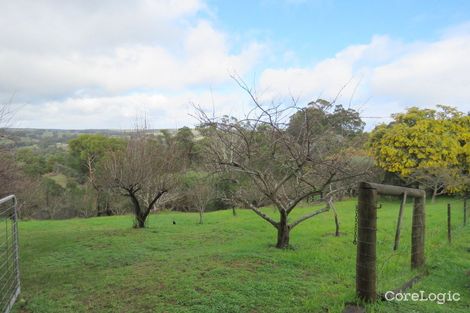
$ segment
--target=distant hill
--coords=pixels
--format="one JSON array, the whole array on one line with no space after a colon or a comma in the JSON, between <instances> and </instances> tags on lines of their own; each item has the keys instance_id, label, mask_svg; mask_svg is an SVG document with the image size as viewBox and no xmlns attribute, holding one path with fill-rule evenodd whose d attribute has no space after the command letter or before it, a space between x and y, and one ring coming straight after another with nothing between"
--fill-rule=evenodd
<instances>
[{"instance_id":1,"label":"distant hill","mask_svg":"<svg viewBox=\"0 0 470 313\"><path fill-rule=\"evenodd\" d=\"M27 147L50 148L58 148L65 147L68 141L82 134L102 134L107 136L120 137L126 137L132 130L93 129L77 130L49 129L17 128L9 128L4 130L5 136L0 138L0 146L11 148ZM168 129L164 130L160 129L148 130L148 133L152 133L156 135L161 134L162 131L167 131L171 133L175 133L177 129Z\"/></svg>"}]
</instances>

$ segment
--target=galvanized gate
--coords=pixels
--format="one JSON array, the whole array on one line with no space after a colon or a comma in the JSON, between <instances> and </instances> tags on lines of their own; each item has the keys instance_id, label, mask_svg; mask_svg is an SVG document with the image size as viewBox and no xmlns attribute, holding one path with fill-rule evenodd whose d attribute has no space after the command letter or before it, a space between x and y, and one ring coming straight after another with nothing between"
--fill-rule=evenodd
<instances>
[{"instance_id":1,"label":"galvanized gate","mask_svg":"<svg viewBox=\"0 0 470 313\"><path fill-rule=\"evenodd\" d=\"M0 313L9 313L20 292L19 259L18 244L17 203L15 195L11 195L0 200Z\"/></svg>"}]
</instances>

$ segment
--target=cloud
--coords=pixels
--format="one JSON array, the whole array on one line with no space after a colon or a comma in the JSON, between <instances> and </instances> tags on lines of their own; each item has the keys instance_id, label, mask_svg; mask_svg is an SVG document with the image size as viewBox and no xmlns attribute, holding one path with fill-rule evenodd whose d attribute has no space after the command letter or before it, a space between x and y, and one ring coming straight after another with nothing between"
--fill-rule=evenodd
<instances>
[{"instance_id":1,"label":"cloud","mask_svg":"<svg viewBox=\"0 0 470 313\"><path fill-rule=\"evenodd\" d=\"M136 93L127 95L71 97L62 100L46 101L40 104L25 104L17 114L17 121L12 127L52 128L61 129L92 129L96 128L127 129L132 128L138 117L146 116L151 127L172 129L184 126L194 126L199 123L194 116L196 112L194 105L200 106L210 114L214 109L220 114L239 115L246 111L248 102L245 96L238 90L221 91L214 93L208 90L200 92L187 92L170 95L155 93Z\"/></svg>"},{"instance_id":2,"label":"cloud","mask_svg":"<svg viewBox=\"0 0 470 313\"><path fill-rule=\"evenodd\" d=\"M241 114L250 100L230 79L229 74L234 72L243 77L251 77L255 69L260 75L254 83L262 101L288 101L292 95L305 104L317 98L334 99L339 95L337 102L357 108L365 117L384 117L413 105L429 107L441 103L457 106L461 110L470 112L470 22L444 30L438 39L425 42L404 42L386 35L372 36L370 42L350 45L330 57L303 67L287 66L300 58L294 51L277 49L263 42L254 40L243 41L243 35L227 33L215 26L211 10L203 0L172 0L150 1L146 0L60 1L49 0L39 1L3 1L0 13L0 100L7 100L12 93L16 93L15 100L23 106L16 116L19 121L18 126L60 128L130 128L136 115L147 113L154 121L154 127L159 128L194 125L194 120L187 114L192 112L190 102L196 102L211 110L213 105L218 114ZM386 119L366 119L370 127ZM272 66L277 59L282 65Z\"/></svg>"},{"instance_id":3,"label":"cloud","mask_svg":"<svg viewBox=\"0 0 470 313\"><path fill-rule=\"evenodd\" d=\"M440 104L446 104L457 105L466 110L470 110L470 61L470 33L447 37L435 42L421 44L411 48L391 62L375 67L371 73L371 89L374 96L400 100L411 105L415 104L420 106Z\"/></svg>"},{"instance_id":4,"label":"cloud","mask_svg":"<svg viewBox=\"0 0 470 313\"><path fill-rule=\"evenodd\" d=\"M131 127L138 116L148 115L149 120L157 119L165 124L165 127L174 128L176 125L170 125L172 119L185 121L188 117L181 113L186 111L185 103L180 101L172 101L166 96L159 94L135 94L123 96L85 97L71 97L63 100L53 101L46 101L40 105L32 104L24 106L20 112L21 118L21 122L13 126L21 127L25 124L30 127L47 128L70 128L74 129L93 128L109 128L126 129ZM169 106L173 109L168 111Z\"/></svg>"},{"instance_id":5,"label":"cloud","mask_svg":"<svg viewBox=\"0 0 470 313\"><path fill-rule=\"evenodd\" d=\"M456 106L463 111L470 111L470 57L470 27L457 27L444 32L441 38L430 42L411 42L407 43L395 40L387 36L374 36L368 44L352 45L337 53L334 57L323 60L309 67L301 68L272 68L264 70L260 79L260 87L265 99L290 96L300 97L305 103L320 97L333 101L341 90L338 102L347 105L351 105L360 111L366 117L388 117L392 113L399 112L410 106L432 107L438 104L447 104ZM369 128L375 124L390 119L368 119Z\"/></svg>"},{"instance_id":6,"label":"cloud","mask_svg":"<svg viewBox=\"0 0 470 313\"><path fill-rule=\"evenodd\" d=\"M55 98L65 98L78 93L86 93L92 96L101 95L117 95L139 89L150 89L160 91L172 91L227 82L230 69L245 73L256 63L264 48L260 43L248 42L234 52L228 35L214 28L206 14L205 4L199 0L131 1L49 1L32 2L20 1L6 3L0 14L0 27L5 30L0 33L0 41L4 43L0 47L0 94L16 91L19 97L30 102Z\"/></svg>"},{"instance_id":7,"label":"cloud","mask_svg":"<svg viewBox=\"0 0 470 313\"><path fill-rule=\"evenodd\" d=\"M369 44L352 45L338 52L334 57L325 59L309 67L285 68L270 68L263 71L260 78L260 88L264 99L268 100L277 97L281 98L285 95L299 97L301 101L306 102L320 98L332 100L340 96L339 101L347 101L365 98L368 92L364 86L368 85L372 69L376 66L392 60L395 54L403 50L402 44L385 36L374 36Z\"/></svg>"},{"instance_id":8,"label":"cloud","mask_svg":"<svg viewBox=\"0 0 470 313\"><path fill-rule=\"evenodd\" d=\"M143 0L131 1L124 0L78 1L63 1L47 0L37 1L18 0L14 1L2 1L2 11L0 15L0 25L4 31L0 32L0 39L2 43L8 43L8 47L17 50L33 51L49 53L53 51L60 54L66 51L82 51L95 52L112 50L118 46L154 42L161 42L177 44L177 38L188 19L205 10L205 4L199 0L170 0L148 1Z\"/></svg>"}]
</instances>

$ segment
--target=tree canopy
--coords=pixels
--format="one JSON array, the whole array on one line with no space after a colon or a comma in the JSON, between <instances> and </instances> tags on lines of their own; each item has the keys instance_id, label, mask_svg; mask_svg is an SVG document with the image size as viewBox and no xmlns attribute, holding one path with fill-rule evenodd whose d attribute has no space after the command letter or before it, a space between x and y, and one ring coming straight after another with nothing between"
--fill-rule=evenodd
<instances>
[{"instance_id":1,"label":"tree canopy","mask_svg":"<svg viewBox=\"0 0 470 313\"><path fill-rule=\"evenodd\" d=\"M86 173L89 173L91 167L95 167L96 162L105 156L106 152L113 151L123 148L125 145L125 141L121 138L115 138L106 136L99 134L83 134L69 141L69 148L72 156L76 157L80 162L81 169Z\"/></svg>"},{"instance_id":2,"label":"tree canopy","mask_svg":"<svg viewBox=\"0 0 470 313\"><path fill-rule=\"evenodd\" d=\"M277 229L278 237L276 247L285 248L289 246L289 234L292 229L304 221L328 210L328 206L305 215L293 221L287 218L300 202L313 195L331 191L329 186L341 185L340 189L354 183L368 172L368 162L357 162L357 156L354 152L354 137L362 133L363 124L357 112L320 100L310 103L306 108L298 108L296 104L286 105L266 105L259 102L255 94L240 81L238 81L253 101L253 107L248 115L242 120L229 116L214 119L207 116L204 112L200 110L200 119L204 127L203 134L208 137L205 153L207 160L213 164L215 172L230 173L237 184L237 189L232 195L235 202L249 208ZM279 214L278 220L263 213L259 208L268 204L275 205Z\"/></svg>"},{"instance_id":3,"label":"tree canopy","mask_svg":"<svg viewBox=\"0 0 470 313\"><path fill-rule=\"evenodd\" d=\"M393 115L394 121L387 125L383 124L376 127L371 133L369 143L370 151L378 166L389 172L397 174L404 178L413 179L425 185L431 185L435 188L439 181L440 188L450 192L460 191L465 189L464 177L468 174L468 168L470 153L470 117L452 107L440 105L435 109L420 109L416 107L409 108L406 112Z\"/></svg>"}]
</instances>

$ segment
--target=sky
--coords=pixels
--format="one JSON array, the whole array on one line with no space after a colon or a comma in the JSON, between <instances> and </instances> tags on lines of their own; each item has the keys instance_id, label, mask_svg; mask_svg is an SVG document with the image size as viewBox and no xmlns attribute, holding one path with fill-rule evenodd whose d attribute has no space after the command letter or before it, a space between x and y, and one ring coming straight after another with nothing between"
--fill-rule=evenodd
<instances>
[{"instance_id":1,"label":"sky","mask_svg":"<svg viewBox=\"0 0 470 313\"><path fill-rule=\"evenodd\" d=\"M250 99L231 77L239 76L263 103L288 103L294 99L304 105L313 100L321 98L358 110L370 129L379 123L390 122L390 115L412 106L431 108L438 104L452 105L465 112L470 111L470 1L408 1L262 0L258 1L170 0L36 0L0 0L0 103L11 103L16 112L13 127L76 129L127 129L133 126L136 119L145 115L152 128L176 128L195 125L194 104L218 115L230 114L241 117L251 106Z\"/></svg>"}]
</instances>

